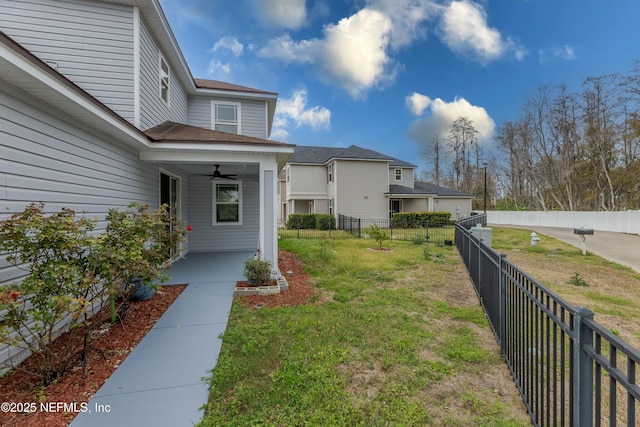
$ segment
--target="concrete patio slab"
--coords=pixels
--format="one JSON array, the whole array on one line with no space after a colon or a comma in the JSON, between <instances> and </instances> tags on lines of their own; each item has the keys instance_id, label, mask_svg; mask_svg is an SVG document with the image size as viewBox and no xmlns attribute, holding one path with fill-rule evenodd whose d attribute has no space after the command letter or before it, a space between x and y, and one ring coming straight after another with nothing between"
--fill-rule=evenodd
<instances>
[{"instance_id":1,"label":"concrete patio slab","mask_svg":"<svg viewBox=\"0 0 640 427\"><path fill-rule=\"evenodd\" d=\"M174 264L173 268L167 271L170 276L169 284L189 284L139 344L122 363L88 403L87 412L80 413L70 425L71 427L134 426L150 425L163 426L188 426L199 422L203 414L201 408L206 402L208 397L207 378L217 362L222 342L220 335L225 331L236 282L244 279L242 274L244 261L253 256L253 252L230 252L226 253L191 254Z\"/></svg>"}]
</instances>

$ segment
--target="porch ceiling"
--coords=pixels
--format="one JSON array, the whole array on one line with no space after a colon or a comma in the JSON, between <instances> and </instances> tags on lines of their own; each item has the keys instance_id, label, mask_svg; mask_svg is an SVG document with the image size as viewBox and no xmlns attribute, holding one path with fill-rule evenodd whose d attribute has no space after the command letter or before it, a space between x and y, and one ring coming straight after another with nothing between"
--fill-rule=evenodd
<instances>
[{"instance_id":1,"label":"porch ceiling","mask_svg":"<svg viewBox=\"0 0 640 427\"><path fill-rule=\"evenodd\" d=\"M219 165L219 171L223 174L231 174L240 176L243 175L259 175L259 164L255 163L246 163L224 162L220 161L220 162L187 163L175 163L173 164L189 174L196 175L207 175L212 174L215 169L215 165Z\"/></svg>"}]
</instances>

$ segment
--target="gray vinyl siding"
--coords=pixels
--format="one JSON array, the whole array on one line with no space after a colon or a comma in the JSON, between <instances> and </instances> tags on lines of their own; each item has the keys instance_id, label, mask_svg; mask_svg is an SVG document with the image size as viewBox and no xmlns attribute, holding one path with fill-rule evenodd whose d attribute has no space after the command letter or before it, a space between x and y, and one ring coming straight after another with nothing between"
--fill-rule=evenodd
<instances>
[{"instance_id":1,"label":"gray vinyl siding","mask_svg":"<svg viewBox=\"0 0 640 427\"><path fill-rule=\"evenodd\" d=\"M242 111L242 133L245 135L261 138L267 138L266 107L266 103L263 101L255 101L243 100L241 109Z\"/></svg>"},{"instance_id":2,"label":"gray vinyl siding","mask_svg":"<svg viewBox=\"0 0 640 427\"><path fill-rule=\"evenodd\" d=\"M169 106L159 96L159 60L160 50L143 19L141 19L140 68L140 129L148 129L167 120L188 124L188 97L187 93L173 73L175 68L169 62L170 74L170 83ZM167 56L163 55L167 61Z\"/></svg>"},{"instance_id":3,"label":"gray vinyl siding","mask_svg":"<svg viewBox=\"0 0 640 427\"><path fill-rule=\"evenodd\" d=\"M413 175L414 170L411 168L393 167L389 167L389 183L393 185L399 185L404 186L410 188L414 188L414 173ZM402 180L395 180L395 169L402 169Z\"/></svg>"},{"instance_id":4,"label":"gray vinyl siding","mask_svg":"<svg viewBox=\"0 0 640 427\"><path fill-rule=\"evenodd\" d=\"M389 188L388 179L388 162L337 160L336 165L336 190L337 196L336 213L367 219L388 219L389 205L388 199L385 195Z\"/></svg>"},{"instance_id":5,"label":"gray vinyl siding","mask_svg":"<svg viewBox=\"0 0 640 427\"><path fill-rule=\"evenodd\" d=\"M189 107L189 125L212 129L212 101L218 101L241 102L241 134L259 138L267 138L266 107L265 101L218 97L194 96L190 98Z\"/></svg>"},{"instance_id":6,"label":"gray vinyl siding","mask_svg":"<svg viewBox=\"0 0 640 427\"><path fill-rule=\"evenodd\" d=\"M189 211L193 230L190 235L189 244L189 252L231 251L246 250L254 250L258 247L260 210L259 199L259 185L258 176L238 176L238 181L242 182L242 210L243 218L242 225L213 225L213 181L208 177L192 176L189 185L190 196L189 201Z\"/></svg>"},{"instance_id":7,"label":"gray vinyl siding","mask_svg":"<svg viewBox=\"0 0 640 427\"><path fill-rule=\"evenodd\" d=\"M53 212L65 207L80 213L85 212L88 217L103 220L110 208L124 208L134 200L156 208L159 199L158 180L158 166L139 162L137 152L124 146L118 145L92 134L90 129L72 119L40 109L41 105L0 82L0 220L8 218L11 214L23 211L26 206L33 202L44 202L47 211ZM5 255L0 254L0 286L18 280L25 273L7 263ZM20 359L22 353L10 353L8 347L0 347L0 364L10 356ZM98 231L104 226L104 222L99 222Z\"/></svg>"},{"instance_id":8,"label":"gray vinyl siding","mask_svg":"<svg viewBox=\"0 0 640 427\"><path fill-rule=\"evenodd\" d=\"M126 119L133 122L133 94L134 80L133 57L133 11L132 7L100 2L65 0L0 0L0 29L28 49L36 56L45 61L53 61L57 63L57 70Z\"/></svg>"}]
</instances>

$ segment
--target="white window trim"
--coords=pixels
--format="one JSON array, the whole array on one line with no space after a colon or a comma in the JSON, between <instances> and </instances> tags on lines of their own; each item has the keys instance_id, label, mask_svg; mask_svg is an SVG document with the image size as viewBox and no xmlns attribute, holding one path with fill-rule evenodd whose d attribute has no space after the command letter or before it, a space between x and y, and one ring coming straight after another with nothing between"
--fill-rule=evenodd
<instances>
[{"instance_id":1,"label":"white window trim","mask_svg":"<svg viewBox=\"0 0 640 427\"><path fill-rule=\"evenodd\" d=\"M403 179L403 170L399 168L395 168L397 169L394 169L394 180L397 181L402 181ZM398 170L400 173L400 177L398 180L398 173L397 175Z\"/></svg>"},{"instance_id":2,"label":"white window trim","mask_svg":"<svg viewBox=\"0 0 640 427\"><path fill-rule=\"evenodd\" d=\"M233 226L242 225L243 213L243 188L242 181L230 180L212 180L213 183L212 188L212 224L215 226ZM217 196L217 184L233 184L238 186L238 196L239 200L238 205L238 222L217 222L216 216Z\"/></svg>"},{"instance_id":3,"label":"white window trim","mask_svg":"<svg viewBox=\"0 0 640 427\"><path fill-rule=\"evenodd\" d=\"M229 101L221 100L211 100L211 129L214 130L216 129L216 105L232 105L237 107L237 125L238 129L237 133L238 135L242 134L241 116L242 118L241 109L242 107L240 102Z\"/></svg>"},{"instance_id":4,"label":"white window trim","mask_svg":"<svg viewBox=\"0 0 640 427\"><path fill-rule=\"evenodd\" d=\"M334 181L334 163L330 163L327 167L327 175L328 183L333 183Z\"/></svg>"},{"instance_id":5,"label":"white window trim","mask_svg":"<svg viewBox=\"0 0 640 427\"><path fill-rule=\"evenodd\" d=\"M168 106L170 106L171 94L171 71L170 67L168 63L164 57L161 52L159 52L158 71L158 94L161 100ZM162 95L163 78L167 78L167 99L165 100ZM163 61L166 65L167 71L166 76L162 68Z\"/></svg>"}]
</instances>

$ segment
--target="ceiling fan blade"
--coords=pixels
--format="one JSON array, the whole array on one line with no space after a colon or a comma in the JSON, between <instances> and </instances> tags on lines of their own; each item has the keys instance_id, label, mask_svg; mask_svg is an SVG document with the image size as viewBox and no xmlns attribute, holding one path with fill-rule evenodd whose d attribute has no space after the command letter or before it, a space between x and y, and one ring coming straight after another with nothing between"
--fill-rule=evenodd
<instances>
[{"instance_id":1,"label":"ceiling fan blade","mask_svg":"<svg viewBox=\"0 0 640 427\"><path fill-rule=\"evenodd\" d=\"M225 179L236 180L236 174L222 174L219 170L220 165L217 164L213 166L215 166L215 170L210 174L199 174L202 176L207 176L212 178L210 179Z\"/></svg>"}]
</instances>

